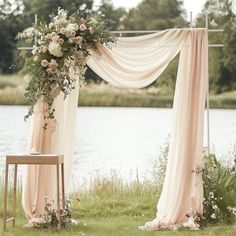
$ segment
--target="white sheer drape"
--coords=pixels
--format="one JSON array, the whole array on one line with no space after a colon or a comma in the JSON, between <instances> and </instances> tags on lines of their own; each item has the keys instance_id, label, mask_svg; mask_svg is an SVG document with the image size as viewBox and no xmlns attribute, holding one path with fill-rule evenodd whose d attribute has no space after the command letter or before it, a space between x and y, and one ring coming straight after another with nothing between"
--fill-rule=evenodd
<instances>
[{"instance_id":1,"label":"white sheer drape","mask_svg":"<svg viewBox=\"0 0 236 236\"><path fill-rule=\"evenodd\" d=\"M203 117L208 65L208 50L207 33L206 29L172 29L149 35L135 37L119 38L116 45L110 49L100 45L99 52L92 52L92 55L87 62L88 66L91 68L106 81L116 86L138 88L144 87L152 83L164 70L172 59L181 51L176 86L174 101L174 113L169 150L167 169L162 193L158 203L158 209L157 218L153 221L146 224L144 229L157 229L175 224L180 224L186 221L186 213L192 208L202 213L202 182L201 175L195 173L201 167L203 131ZM42 116L35 114L34 119L33 130L30 141L30 149L34 148L38 151L45 152L62 152L65 154L65 161L68 168L71 164L71 139L69 141L61 134L67 131L68 137L74 133L73 122L69 128L65 128L69 121L63 117L74 120L77 100L76 93L72 95L73 107L70 107L72 103L63 102L62 98L58 98L55 105L57 111L56 118L58 122L55 133L48 131L45 134L42 130ZM42 203L45 195L52 196L54 183L53 172L49 172L48 167L28 167L28 174L24 185L23 200L23 205L28 218L32 217L31 213L34 206L40 214L43 208ZM70 111L66 111L68 105ZM67 147L67 152L63 151ZM48 176L46 180L44 174Z\"/></svg>"}]
</instances>

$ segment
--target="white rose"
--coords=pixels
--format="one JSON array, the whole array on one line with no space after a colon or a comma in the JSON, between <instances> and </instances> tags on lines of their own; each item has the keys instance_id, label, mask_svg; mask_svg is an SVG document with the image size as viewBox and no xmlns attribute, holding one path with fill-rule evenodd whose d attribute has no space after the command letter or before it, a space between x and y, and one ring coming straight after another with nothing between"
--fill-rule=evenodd
<instances>
[{"instance_id":1,"label":"white rose","mask_svg":"<svg viewBox=\"0 0 236 236\"><path fill-rule=\"evenodd\" d=\"M34 58L34 62L37 62L38 60L38 56L35 56Z\"/></svg>"},{"instance_id":2,"label":"white rose","mask_svg":"<svg viewBox=\"0 0 236 236\"><path fill-rule=\"evenodd\" d=\"M49 25L49 29L53 28L54 24L51 22Z\"/></svg>"},{"instance_id":3,"label":"white rose","mask_svg":"<svg viewBox=\"0 0 236 236\"><path fill-rule=\"evenodd\" d=\"M73 39L71 37L70 39L69 37L68 42L72 44L73 43L74 43Z\"/></svg>"},{"instance_id":4,"label":"white rose","mask_svg":"<svg viewBox=\"0 0 236 236\"><path fill-rule=\"evenodd\" d=\"M55 56L58 57L62 57L63 55L61 48L61 47L57 42L53 41L49 43L49 45L48 50L50 54Z\"/></svg>"},{"instance_id":5,"label":"white rose","mask_svg":"<svg viewBox=\"0 0 236 236\"><path fill-rule=\"evenodd\" d=\"M58 35L54 35L53 37L52 35L52 41L58 42L56 41L58 41L60 37Z\"/></svg>"},{"instance_id":6,"label":"white rose","mask_svg":"<svg viewBox=\"0 0 236 236\"><path fill-rule=\"evenodd\" d=\"M73 23L69 24L68 24L66 28L66 31L69 32L73 31L77 31L79 28L78 24L75 23L71 24Z\"/></svg>"}]
</instances>

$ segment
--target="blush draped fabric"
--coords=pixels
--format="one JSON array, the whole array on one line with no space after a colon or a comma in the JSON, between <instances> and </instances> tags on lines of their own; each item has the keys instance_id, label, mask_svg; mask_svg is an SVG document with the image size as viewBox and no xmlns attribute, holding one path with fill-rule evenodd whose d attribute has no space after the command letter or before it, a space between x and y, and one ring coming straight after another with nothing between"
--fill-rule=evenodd
<instances>
[{"instance_id":1,"label":"blush draped fabric","mask_svg":"<svg viewBox=\"0 0 236 236\"><path fill-rule=\"evenodd\" d=\"M76 87L68 97L64 100L63 94L59 94L54 104L56 121L50 120L49 122L47 130L43 130L44 121L43 114L44 104L41 100L36 107L32 119L31 129L28 140L28 146L27 148L28 152L38 152L50 154L63 153L65 158L64 170L65 172L65 182L67 183L69 179L73 158L74 133L79 92L79 79L76 72L71 69L70 76L77 79L76 82ZM30 219L44 214L45 202L45 198L56 200L56 166L36 165L28 165L23 181L22 204L27 218Z\"/></svg>"},{"instance_id":2,"label":"blush draped fabric","mask_svg":"<svg viewBox=\"0 0 236 236\"><path fill-rule=\"evenodd\" d=\"M170 61L180 52L180 56L173 107L174 112L169 149L167 168L162 192L157 205L157 218L145 224L144 229L153 230L177 224L182 224L187 220L185 215L190 209L194 209L201 213L203 196L202 178L198 171L202 168L203 142L203 122L205 95L207 84L208 62L208 38L206 29L171 29L148 35L135 37L118 38L117 43L110 48L100 45L98 52L92 52L87 64L91 69L105 80L115 86L127 88L141 88L149 85L156 80L165 69ZM61 152L65 154L65 162L68 169L72 166L72 139L74 130L73 126L76 108L78 87L77 90L65 101L59 96L55 103L57 124L54 132L48 131L42 131L42 115L35 113L33 121L33 127L30 139L29 150L34 149L43 152ZM55 196L54 172L48 167L42 167L36 166L28 168L27 175L25 179L23 195L23 205L28 219L32 217L31 212L35 210L42 214L44 196ZM73 122L68 123L72 118Z\"/></svg>"}]
</instances>

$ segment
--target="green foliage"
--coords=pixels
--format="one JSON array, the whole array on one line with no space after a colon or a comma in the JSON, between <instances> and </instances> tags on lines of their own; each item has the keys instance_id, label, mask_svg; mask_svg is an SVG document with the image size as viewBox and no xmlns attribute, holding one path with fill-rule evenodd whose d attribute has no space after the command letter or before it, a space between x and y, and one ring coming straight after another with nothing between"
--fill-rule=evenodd
<instances>
[{"instance_id":1,"label":"green foliage","mask_svg":"<svg viewBox=\"0 0 236 236\"><path fill-rule=\"evenodd\" d=\"M39 0L41 1L35 0L23 0L24 8L25 6L24 12L24 16L29 19L34 19L34 15L36 14L41 18L46 20L46 22L50 20L50 16L52 13L56 13L59 7L63 9L67 10L70 12L74 12L79 9L79 8L85 4L86 6L87 11L91 13L93 4L93 0L43 0Z\"/></svg>"},{"instance_id":2,"label":"green foliage","mask_svg":"<svg viewBox=\"0 0 236 236\"><path fill-rule=\"evenodd\" d=\"M203 223L207 224L212 223L235 223L236 219L236 215L231 212L229 208L236 208L236 156L234 156L234 166L232 167L225 165L221 163L216 159L215 155L211 155L205 158L205 167L203 171L204 191L204 214Z\"/></svg>"},{"instance_id":3,"label":"green foliage","mask_svg":"<svg viewBox=\"0 0 236 236\"><path fill-rule=\"evenodd\" d=\"M212 28L224 29L224 33L209 33L209 43L223 43L225 47L221 48L214 48L209 49L209 66L210 84L210 88L217 93L221 93L225 91L236 90L236 46L236 16L233 10L233 0L208 0L205 4L202 14L200 14L197 20L197 26L202 27L205 25L204 20L204 15L207 10L208 14L209 22L210 22L209 27Z\"/></svg>"},{"instance_id":4,"label":"green foliage","mask_svg":"<svg viewBox=\"0 0 236 236\"><path fill-rule=\"evenodd\" d=\"M3 2L3 4L0 3L0 54L1 52L0 61L0 73L8 73L13 71L14 72L20 69L16 67L15 66L15 65L18 61L17 49L17 45L14 39L16 35L19 30L23 29L21 19L21 17L19 17L21 7L21 3L18 0L13 3L9 0Z\"/></svg>"},{"instance_id":5,"label":"green foliage","mask_svg":"<svg viewBox=\"0 0 236 236\"><path fill-rule=\"evenodd\" d=\"M115 8L113 5L111 0L102 0L101 3L101 4L98 9L98 11L105 15L105 16L108 21L110 26L111 26L111 30L117 30L121 27L121 22L123 17L126 12L125 13L125 9L121 8Z\"/></svg>"},{"instance_id":6,"label":"green foliage","mask_svg":"<svg viewBox=\"0 0 236 236\"><path fill-rule=\"evenodd\" d=\"M227 158L234 158L234 165L227 164L223 165L221 162L216 159L215 155L212 154L203 158L205 163L202 175L204 186L204 197L203 208L204 210L200 225L203 226L220 223L233 224L236 222L236 152L232 152L233 155ZM169 147L167 141L157 162L154 162L153 168L153 173L154 179L160 186L164 181L164 176L166 168L168 151Z\"/></svg>"},{"instance_id":7,"label":"green foliage","mask_svg":"<svg viewBox=\"0 0 236 236\"><path fill-rule=\"evenodd\" d=\"M132 30L159 30L176 27L181 27L186 26L186 22L184 19L184 12L182 6L182 1L176 0L143 0L137 7L130 10L127 14L123 21L123 25L124 29Z\"/></svg>"}]
</instances>

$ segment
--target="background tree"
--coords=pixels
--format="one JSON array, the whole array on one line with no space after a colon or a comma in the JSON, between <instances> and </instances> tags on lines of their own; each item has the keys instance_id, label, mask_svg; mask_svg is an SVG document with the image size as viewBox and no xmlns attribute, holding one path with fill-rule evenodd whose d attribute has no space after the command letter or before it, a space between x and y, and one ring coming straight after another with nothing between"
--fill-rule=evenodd
<instances>
[{"instance_id":1,"label":"background tree","mask_svg":"<svg viewBox=\"0 0 236 236\"><path fill-rule=\"evenodd\" d=\"M23 29L22 25L21 20L18 15L22 12L23 5L22 7L22 2L18 0L14 2L14 4L13 5L12 1L7 0L0 4L0 55L1 53L0 60L0 72L3 73L8 73L12 71L13 70L12 66L16 63L18 57L16 55L17 48L16 46L16 42L14 39L18 31Z\"/></svg>"},{"instance_id":2,"label":"background tree","mask_svg":"<svg viewBox=\"0 0 236 236\"><path fill-rule=\"evenodd\" d=\"M111 30L117 30L121 28L121 23L123 18L126 13L125 9L120 7L119 8L115 8L111 0L102 0L101 3L101 4L98 9L102 14L104 14L111 28Z\"/></svg>"},{"instance_id":3,"label":"background tree","mask_svg":"<svg viewBox=\"0 0 236 236\"><path fill-rule=\"evenodd\" d=\"M183 1L175 0L143 0L136 8L132 8L127 14L123 21L123 25L124 29L135 30L159 30L176 27L181 27L186 26L186 22L184 19L185 15L185 11L183 9Z\"/></svg>"},{"instance_id":4,"label":"background tree","mask_svg":"<svg viewBox=\"0 0 236 236\"><path fill-rule=\"evenodd\" d=\"M47 22L49 19L49 15L57 12L58 7L60 7L69 11L70 12L74 12L82 6L84 5L86 7L87 11L91 11L93 6L93 0L39 0L23 0L24 10L24 17L30 18L31 20L33 19L35 14L36 14L41 18L45 19Z\"/></svg>"},{"instance_id":5,"label":"background tree","mask_svg":"<svg viewBox=\"0 0 236 236\"><path fill-rule=\"evenodd\" d=\"M224 44L224 48L214 48L209 50L209 65L210 83L211 91L215 91L217 93L236 89L236 25L236 17L233 11L233 0L208 0L205 4L202 12L197 19L197 26L204 26L204 15L207 10L211 29L212 28L220 28L224 29L224 33L212 33L214 34L209 33L209 41L213 43L220 42Z\"/></svg>"}]
</instances>

